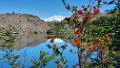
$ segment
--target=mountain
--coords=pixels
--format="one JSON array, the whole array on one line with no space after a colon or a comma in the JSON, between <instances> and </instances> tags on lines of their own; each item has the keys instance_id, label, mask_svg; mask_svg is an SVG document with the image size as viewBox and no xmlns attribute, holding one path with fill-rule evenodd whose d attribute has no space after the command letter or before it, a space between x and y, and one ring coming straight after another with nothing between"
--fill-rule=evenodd
<instances>
[{"instance_id":1,"label":"mountain","mask_svg":"<svg viewBox=\"0 0 120 68\"><path fill-rule=\"evenodd\" d=\"M46 35L46 31L48 31L51 27L44 21L39 18L39 17L28 14L17 14L13 13L15 14L5 13L7 14L0 14L0 28L5 28L6 30L10 30L9 33L11 30L8 28L12 28L15 39L14 48L17 49L30 45L36 45L46 40L44 38ZM1 39L0 38L0 46L4 44L2 43L1 44L1 40L3 42L5 40ZM3 33L4 33L4 31L0 32ZM5 38L8 36L4 36Z\"/></svg>"}]
</instances>

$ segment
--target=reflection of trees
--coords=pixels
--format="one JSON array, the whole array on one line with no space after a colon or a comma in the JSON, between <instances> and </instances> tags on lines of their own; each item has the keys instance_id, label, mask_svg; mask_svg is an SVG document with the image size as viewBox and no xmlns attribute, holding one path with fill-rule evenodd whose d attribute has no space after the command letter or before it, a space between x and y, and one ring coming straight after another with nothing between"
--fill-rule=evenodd
<instances>
[{"instance_id":1,"label":"reflection of trees","mask_svg":"<svg viewBox=\"0 0 120 68\"><path fill-rule=\"evenodd\" d=\"M53 41L50 42L54 45L47 45L46 46L53 51L50 52L50 53L43 50L40 50L40 53L39 60L38 60L34 58L32 61L33 64L32 64L31 68L45 68L50 61L55 60L56 67L59 68L67 67L67 62L64 57L63 54L64 50L66 47L66 45L64 45L58 48L59 47L55 44L53 44ZM62 51L59 50L63 49L62 50ZM51 54L53 55L50 55Z\"/></svg>"},{"instance_id":2,"label":"reflection of trees","mask_svg":"<svg viewBox=\"0 0 120 68\"><path fill-rule=\"evenodd\" d=\"M45 51L42 50L40 51L39 62L35 57L32 61L33 65L32 63L31 68L45 68L49 61L50 61L55 57L53 56L48 56L46 55L50 54Z\"/></svg>"},{"instance_id":3,"label":"reflection of trees","mask_svg":"<svg viewBox=\"0 0 120 68\"><path fill-rule=\"evenodd\" d=\"M5 54L3 54L3 56L1 60L3 63L7 63L13 68L20 68L20 62L19 61L20 55L16 54L14 54L13 50L5 50L5 52L4 50ZM2 66L1 68L3 68Z\"/></svg>"}]
</instances>

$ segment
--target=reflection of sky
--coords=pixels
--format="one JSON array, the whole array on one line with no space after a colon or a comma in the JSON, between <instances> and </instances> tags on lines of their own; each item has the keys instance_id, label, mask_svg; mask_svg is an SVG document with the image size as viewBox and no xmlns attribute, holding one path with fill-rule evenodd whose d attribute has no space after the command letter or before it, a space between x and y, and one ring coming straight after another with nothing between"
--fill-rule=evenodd
<instances>
[{"instance_id":1,"label":"reflection of sky","mask_svg":"<svg viewBox=\"0 0 120 68\"><path fill-rule=\"evenodd\" d=\"M95 61L99 59L98 57L98 54L95 50L93 53L92 51L90 58L87 59L87 61L97 62ZM83 53L82 57L84 58L81 60L85 60L84 55L88 54L87 53L86 49Z\"/></svg>"},{"instance_id":2,"label":"reflection of sky","mask_svg":"<svg viewBox=\"0 0 120 68\"><path fill-rule=\"evenodd\" d=\"M47 41L44 43L37 45L39 46L33 47L28 47L18 50L19 51L14 50L14 52L12 53L21 55L20 59L19 59L21 63L25 64L25 68L29 68L29 67L31 64L31 60L33 57L37 59L38 61L39 57L38 58L40 50L43 50L49 52L51 54L52 54L52 50L48 49L48 47L46 47L46 44L51 44L52 45L52 43L50 43L49 39L48 41ZM64 54L66 61L67 59L68 64L67 62L68 65L68 68L73 68L73 64L77 63L78 61L77 52L77 48L68 43L66 43L67 45L67 47L64 51L63 56ZM55 66L56 66L54 62L56 62L54 60L52 61L50 61L47 66L47 68L52 68L50 67L55 68ZM61 45L65 45L65 42L54 42L55 45L56 43L58 47L63 46ZM97 58L97 52L93 52L91 57L89 58L95 59L93 58ZM10 66L6 65L8 64L4 62L3 67L4 68L10 68ZM0 51L0 56L1 58L3 53L4 55L4 52L2 51ZM74 53L69 52L70 49L73 49ZM0 59L0 68L2 66L2 62ZM86 54L86 52L85 50L83 54ZM92 59L87 59L90 60Z\"/></svg>"}]
</instances>

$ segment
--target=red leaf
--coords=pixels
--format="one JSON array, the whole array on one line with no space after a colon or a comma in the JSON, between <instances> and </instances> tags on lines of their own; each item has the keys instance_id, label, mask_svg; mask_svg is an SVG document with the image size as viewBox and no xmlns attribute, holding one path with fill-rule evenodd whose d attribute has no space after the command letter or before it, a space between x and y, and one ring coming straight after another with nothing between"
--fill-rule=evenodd
<instances>
[{"instance_id":1,"label":"red leaf","mask_svg":"<svg viewBox=\"0 0 120 68\"><path fill-rule=\"evenodd\" d=\"M80 30L76 30L74 33L74 34L79 35L81 34L81 31Z\"/></svg>"},{"instance_id":2,"label":"red leaf","mask_svg":"<svg viewBox=\"0 0 120 68\"><path fill-rule=\"evenodd\" d=\"M79 15L80 14L83 14L82 10L78 10Z\"/></svg>"},{"instance_id":3,"label":"red leaf","mask_svg":"<svg viewBox=\"0 0 120 68\"><path fill-rule=\"evenodd\" d=\"M47 36L44 38L53 40L54 38L54 36Z\"/></svg>"},{"instance_id":4,"label":"red leaf","mask_svg":"<svg viewBox=\"0 0 120 68\"><path fill-rule=\"evenodd\" d=\"M103 36L104 38L108 38L109 36L109 34L104 34Z\"/></svg>"},{"instance_id":5,"label":"red leaf","mask_svg":"<svg viewBox=\"0 0 120 68\"><path fill-rule=\"evenodd\" d=\"M81 42L81 40L77 39L78 40L74 40L73 42L78 48L80 46Z\"/></svg>"}]
</instances>

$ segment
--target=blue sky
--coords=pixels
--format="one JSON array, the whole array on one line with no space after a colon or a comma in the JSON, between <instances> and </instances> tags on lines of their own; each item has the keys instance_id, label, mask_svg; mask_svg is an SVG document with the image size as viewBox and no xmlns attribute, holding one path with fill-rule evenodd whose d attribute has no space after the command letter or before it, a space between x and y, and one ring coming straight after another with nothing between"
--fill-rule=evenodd
<instances>
[{"instance_id":1,"label":"blue sky","mask_svg":"<svg viewBox=\"0 0 120 68\"><path fill-rule=\"evenodd\" d=\"M36 15L40 17L41 18L46 18L57 15L66 16L70 16L71 14L71 12L67 11L64 7L61 1L62 0L0 0L0 13L5 13L15 11L13 12L20 13L24 13ZM73 5L77 5L80 6L82 4L87 4L89 0L67 0L69 4ZM104 8L112 8L112 6L104 6ZM101 8L102 12L106 9Z\"/></svg>"}]
</instances>

